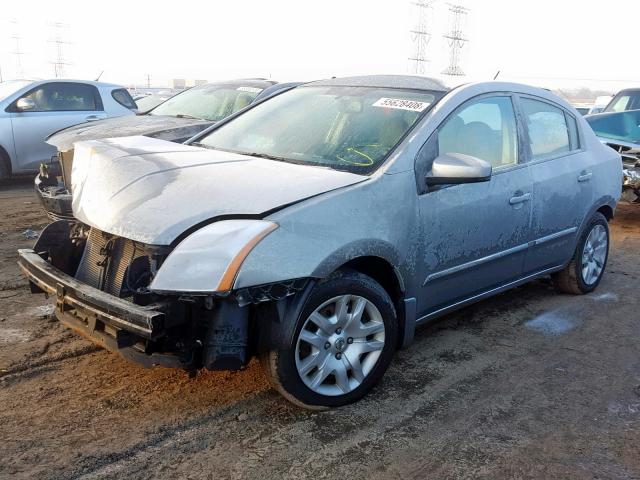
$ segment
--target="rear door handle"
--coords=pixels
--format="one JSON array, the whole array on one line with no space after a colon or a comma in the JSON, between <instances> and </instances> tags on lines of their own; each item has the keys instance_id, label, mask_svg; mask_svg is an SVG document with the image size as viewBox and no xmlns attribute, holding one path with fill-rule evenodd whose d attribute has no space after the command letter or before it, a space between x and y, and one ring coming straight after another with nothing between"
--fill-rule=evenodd
<instances>
[{"instance_id":1,"label":"rear door handle","mask_svg":"<svg viewBox=\"0 0 640 480\"><path fill-rule=\"evenodd\" d=\"M511 205L515 205L523 203L529 201L531 197L531 193L521 193L521 194L514 196L509 199L509 204Z\"/></svg>"},{"instance_id":2,"label":"rear door handle","mask_svg":"<svg viewBox=\"0 0 640 480\"><path fill-rule=\"evenodd\" d=\"M581 172L577 179L578 179L578 182L585 182L590 180L592 176L593 175L591 171L586 171L586 170Z\"/></svg>"}]
</instances>

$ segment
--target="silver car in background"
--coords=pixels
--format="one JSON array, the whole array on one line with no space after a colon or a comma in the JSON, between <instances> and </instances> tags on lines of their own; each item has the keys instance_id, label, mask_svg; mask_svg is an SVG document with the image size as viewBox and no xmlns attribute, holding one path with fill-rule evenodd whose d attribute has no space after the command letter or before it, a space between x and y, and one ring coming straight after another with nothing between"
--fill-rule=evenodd
<instances>
[{"instance_id":1,"label":"silver car in background","mask_svg":"<svg viewBox=\"0 0 640 480\"><path fill-rule=\"evenodd\" d=\"M109 349L144 365L236 370L258 356L274 386L290 401L309 408L337 407L360 399L381 379L397 348L411 344L416 327L458 308L545 275L552 275L559 290L579 295L596 289L606 268L609 244L608 226L620 194L621 166L619 155L599 141L580 114L565 101L545 90L504 82L468 84L450 91L429 78L401 76L369 76L325 80L302 85L218 123L183 146L141 136L76 143L72 175L74 220L61 220L46 227L33 250L20 250L20 264L35 292L47 292L57 298L56 314L60 321Z\"/></svg>"},{"instance_id":2,"label":"silver car in background","mask_svg":"<svg viewBox=\"0 0 640 480\"><path fill-rule=\"evenodd\" d=\"M45 143L45 138L57 131L70 126L89 121L134 114L137 107L127 90L122 86L99 82L55 79L42 81L14 80L0 83L0 179L16 174L35 173L41 163L46 162L56 153L56 149Z\"/></svg>"}]
</instances>

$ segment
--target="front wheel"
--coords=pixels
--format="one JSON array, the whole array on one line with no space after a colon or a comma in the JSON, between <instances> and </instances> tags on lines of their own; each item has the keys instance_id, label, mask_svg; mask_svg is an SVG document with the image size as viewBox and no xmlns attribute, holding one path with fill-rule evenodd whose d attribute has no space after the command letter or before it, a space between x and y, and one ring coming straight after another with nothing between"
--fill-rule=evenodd
<instances>
[{"instance_id":1,"label":"front wheel","mask_svg":"<svg viewBox=\"0 0 640 480\"><path fill-rule=\"evenodd\" d=\"M607 263L609 247L609 230L606 218L601 213L596 212L591 219L587 227L580 238L573 257L571 261L567 267L553 276L556 286L561 292L575 294L585 294L594 290L601 281Z\"/></svg>"},{"instance_id":2,"label":"front wheel","mask_svg":"<svg viewBox=\"0 0 640 480\"><path fill-rule=\"evenodd\" d=\"M274 387L287 399L300 406L317 409L345 405L360 399L381 379L391 360L395 349L397 334L397 321L394 305L386 291L376 282L366 275L351 271L338 273L315 287L305 305L296 323L293 344L289 349L271 349L262 358L262 363Z\"/></svg>"}]
</instances>

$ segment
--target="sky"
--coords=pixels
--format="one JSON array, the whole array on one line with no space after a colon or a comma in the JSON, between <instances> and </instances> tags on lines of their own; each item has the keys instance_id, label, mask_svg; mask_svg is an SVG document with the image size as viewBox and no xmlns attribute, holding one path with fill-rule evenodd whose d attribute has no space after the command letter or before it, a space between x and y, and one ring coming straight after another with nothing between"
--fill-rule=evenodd
<instances>
[{"instance_id":1,"label":"sky","mask_svg":"<svg viewBox=\"0 0 640 480\"><path fill-rule=\"evenodd\" d=\"M388 73L395 74L411 73L408 58L413 52L409 30L416 25L416 10L408 0L272 0L265 2L250 0L185 1L177 3L140 0L100 2L61 0L19 2L8 0L0 10L0 67L3 78L52 78L54 71L56 30L64 42L65 78L94 79L103 71L101 79L129 86L145 84L150 74L152 86L166 87L171 78L218 80L248 77L263 77L281 81L310 80L335 76ZM575 0L435 0L427 26L431 36L426 53L430 60L425 75L440 77L449 59L448 43L442 36L452 28L447 1L455 1L469 8L463 35L469 40L463 47L460 65L467 76L443 79L452 85L469 81L491 80L499 70L499 79L522 82L550 88L575 88L584 86L615 91L630 85L640 85L640 66L635 60L636 31L622 26L624 18L640 18L640 1L610 0L605 5ZM20 63L18 67L14 35L19 37ZM57 21L65 25L57 30L53 25Z\"/></svg>"}]
</instances>

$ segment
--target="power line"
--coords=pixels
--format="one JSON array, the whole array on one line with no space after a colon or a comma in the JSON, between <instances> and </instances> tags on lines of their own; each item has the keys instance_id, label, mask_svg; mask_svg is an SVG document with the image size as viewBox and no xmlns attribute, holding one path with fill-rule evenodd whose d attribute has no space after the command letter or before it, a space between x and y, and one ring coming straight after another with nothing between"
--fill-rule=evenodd
<instances>
[{"instance_id":1,"label":"power line","mask_svg":"<svg viewBox=\"0 0 640 480\"><path fill-rule=\"evenodd\" d=\"M24 77L24 73L22 63L22 57L23 53L20 47L20 43L23 38L19 35L18 26L18 22L15 18L9 22L13 25L14 34L11 38L15 40L15 48L13 52L10 52L14 55L16 64L16 78L20 78Z\"/></svg>"},{"instance_id":2,"label":"power line","mask_svg":"<svg viewBox=\"0 0 640 480\"><path fill-rule=\"evenodd\" d=\"M455 76L461 76L465 75L460 65L460 58L462 49L468 41L463 32L463 23L470 9L458 4L448 4L451 21L451 30L442 37L448 40L450 51L449 65L442 73L446 75Z\"/></svg>"},{"instance_id":3,"label":"power line","mask_svg":"<svg viewBox=\"0 0 640 480\"><path fill-rule=\"evenodd\" d=\"M55 50L55 59L52 63L54 67L54 74L55 78L61 78L65 76L65 66L69 65L71 64L65 61L64 52L64 46L70 43L64 40L63 39L63 30L67 26L60 22L55 22L51 25L54 29L54 38L48 42L54 44Z\"/></svg>"},{"instance_id":4,"label":"power line","mask_svg":"<svg viewBox=\"0 0 640 480\"><path fill-rule=\"evenodd\" d=\"M414 10L416 14L416 22L409 32L412 40L412 52L409 58L409 70L411 73L424 74L429 60L427 56L427 49L432 36L430 32L430 19L434 4L436 0L417 0L409 2L414 6Z\"/></svg>"}]
</instances>

